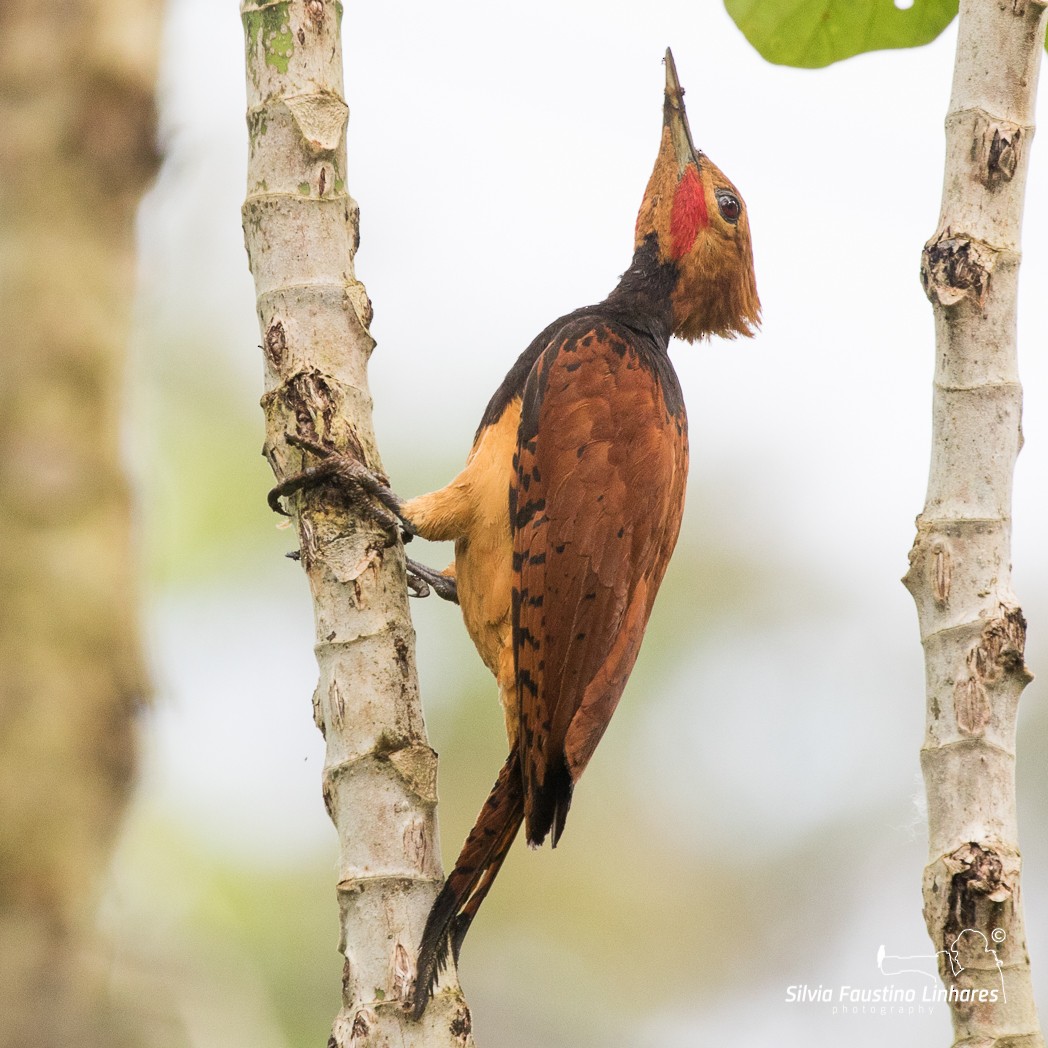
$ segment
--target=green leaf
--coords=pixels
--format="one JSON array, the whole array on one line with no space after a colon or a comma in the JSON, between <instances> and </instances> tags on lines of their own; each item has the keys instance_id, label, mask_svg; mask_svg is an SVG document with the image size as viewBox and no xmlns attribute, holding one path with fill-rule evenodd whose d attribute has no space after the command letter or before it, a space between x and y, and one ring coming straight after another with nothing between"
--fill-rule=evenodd
<instances>
[{"instance_id":1,"label":"green leaf","mask_svg":"<svg viewBox=\"0 0 1048 1048\"><path fill-rule=\"evenodd\" d=\"M905 9L896 8L894 0L725 0L726 9L744 35L763 57L772 63L809 68L822 67L866 51L922 46L935 39L957 15L958 0L914 0L912 7Z\"/></svg>"}]
</instances>

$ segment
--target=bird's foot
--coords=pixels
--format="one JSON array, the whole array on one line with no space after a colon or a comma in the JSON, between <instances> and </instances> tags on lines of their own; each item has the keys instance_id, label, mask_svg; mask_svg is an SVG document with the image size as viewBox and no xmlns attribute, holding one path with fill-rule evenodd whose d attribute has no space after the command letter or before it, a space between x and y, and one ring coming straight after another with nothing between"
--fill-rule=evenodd
<instances>
[{"instance_id":1,"label":"bird's foot","mask_svg":"<svg viewBox=\"0 0 1048 1048\"><path fill-rule=\"evenodd\" d=\"M408 558L407 565L408 585L414 595L418 597L428 597L430 589L443 599L458 604L457 585L455 578Z\"/></svg>"},{"instance_id":2,"label":"bird's foot","mask_svg":"<svg viewBox=\"0 0 1048 1048\"><path fill-rule=\"evenodd\" d=\"M320 460L317 465L308 467L284 479L269 492L268 501L270 508L283 515L289 515L281 504L281 499L321 484L330 483L337 485L361 514L384 528L396 542L397 536L406 543L415 533L415 529L402 513L403 503L384 481L354 457L337 451L323 444L290 433L285 436L288 443L314 455Z\"/></svg>"}]
</instances>

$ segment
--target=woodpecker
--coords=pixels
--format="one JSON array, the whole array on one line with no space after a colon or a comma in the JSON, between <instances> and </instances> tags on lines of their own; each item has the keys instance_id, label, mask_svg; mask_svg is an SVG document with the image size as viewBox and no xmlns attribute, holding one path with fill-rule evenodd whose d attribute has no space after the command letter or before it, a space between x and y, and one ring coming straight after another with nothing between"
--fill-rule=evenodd
<instances>
[{"instance_id":1,"label":"woodpecker","mask_svg":"<svg viewBox=\"0 0 1048 1048\"><path fill-rule=\"evenodd\" d=\"M412 1012L420 1018L449 954L455 957L522 824L529 846L560 840L576 786L610 720L634 665L655 598L680 531L688 467L687 420L682 392L667 351L671 335L691 342L710 336L752 336L760 319L747 210L738 190L693 142L672 54L668 49L660 149L637 216L633 261L606 300L560 317L544 329L522 353L488 403L463 470L444 488L403 502L358 462L301 439L288 439L322 457L319 465L283 482L271 492L271 503L319 480L336 480L353 492L382 523L428 539L455 541L455 563L440 575L410 562L415 588L431 582L442 596L459 601L467 630L498 684L509 744L507 759L428 917L419 950Z\"/></svg>"}]
</instances>

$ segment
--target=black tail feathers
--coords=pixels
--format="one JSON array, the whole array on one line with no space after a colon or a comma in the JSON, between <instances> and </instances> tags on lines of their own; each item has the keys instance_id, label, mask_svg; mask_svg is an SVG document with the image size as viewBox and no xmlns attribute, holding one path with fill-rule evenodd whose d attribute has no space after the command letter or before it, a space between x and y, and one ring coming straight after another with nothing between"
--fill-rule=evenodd
<instances>
[{"instance_id":1,"label":"black tail feathers","mask_svg":"<svg viewBox=\"0 0 1048 1048\"><path fill-rule=\"evenodd\" d=\"M463 940L479 908L491 887L517 834L524 817L523 786L518 756L515 749L507 759L478 818L463 847L455 866L434 903L426 922L419 951L412 1009L413 1016L417 1021L424 1012L434 987L450 956L457 962Z\"/></svg>"},{"instance_id":2,"label":"black tail feathers","mask_svg":"<svg viewBox=\"0 0 1048 1048\"><path fill-rule=\"evenodd\" d=\"M528 844L534 847L540 846L552 829L551 845L555 848L562 834L571 804L574 783L564 757L552 761L545 774L545 778L535 791L530 809L527 814L526 831Z\"/></svg>"}]
</instances>

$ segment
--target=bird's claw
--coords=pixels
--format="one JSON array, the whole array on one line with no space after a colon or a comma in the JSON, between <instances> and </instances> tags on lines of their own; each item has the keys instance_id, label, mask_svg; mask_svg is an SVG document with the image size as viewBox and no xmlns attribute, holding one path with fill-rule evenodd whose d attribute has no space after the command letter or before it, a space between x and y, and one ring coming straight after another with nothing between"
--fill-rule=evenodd
<instances>
[{"instance_id":1,"label":"bird's claw","mask_svg":"<svg viewBox=\"0 0 1048 1048\"><path fill-rule=\"evenodd\" d=\"M281 499L302 490L328 482L336 484L347 496L350 502L365 516L374 521L393 536L407 543L415 533L414 528L402 515L402 502L383 480L354 457L296 434L288 433L286 442L318 457L320 462L286 478L272 488L268 495L268 504L272 510L285 516L289 515L281 504Z\"/></svg>"},{"instance_id":2,"label":"bird's claw","mask_svg":"<svg viewBox=\"0 0 1048 1048\"><path fill-rule=\"evenodd\" d=\"M455 578L437 571L409 558L406 561L408 586L414 596L422 598L428 596L431 590L442 599L458 604L457 585Z\"/></svg>"},{"instance_id":3,"label":"bird's claw","mask_svg":"<svg viewBox=\"0 0 1048 1048\"><path fill-rule=\"evenodd\" d=\"M429 586L426 580L413 572L409 566L407 570L407 586L411 595L417 598L425 598L429 596L431 591Z\"/></svg>"}]
</instances>

